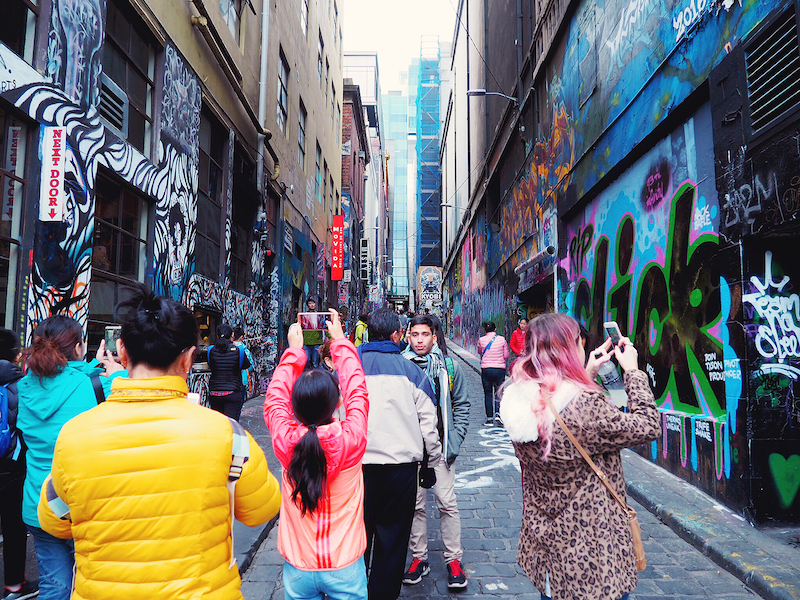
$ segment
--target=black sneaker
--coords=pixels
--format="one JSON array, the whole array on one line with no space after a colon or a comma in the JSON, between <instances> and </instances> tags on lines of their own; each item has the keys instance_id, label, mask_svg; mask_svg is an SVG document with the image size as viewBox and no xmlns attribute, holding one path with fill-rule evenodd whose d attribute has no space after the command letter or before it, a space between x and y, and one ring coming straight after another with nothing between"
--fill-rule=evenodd
<instances>
[{"instance_id":1,"label":"black sneaker","mask_svg":"<svg viewBox=\"0 0 800 600\"><path fill-rule=\"evenodd\" d=\"M467 580L466 575L460 562L458 559L455 559L447 564L448 578L448 583L447 585L449 590L459 590L467 587Z\"/></svg>"},{"instance_id":2,"label":"black sneaker","mask_svg":"<svg viewBox=\"0 0 800 600\"><path fill-rule=\"evenodd\" d=\"M488 417L484 423L484 426L494 426L494 418L490 417Z\"/></svg>"},{"instance_id":3,"label":"black sneaker","mask_svg":"<svg viewBox=\"0 0 800 600\"><path fill-rule=\"evenodd\" d=\"M410 585L418 584L422 579L426 575L430 573L429 562L414 558L409 568L405 573L403 577L403 583Z\"/></svg>"},{"instance_id":4,"label":"black sneaker","mask_svg":"<svg viewBox=\"0 0 800 600\"><path fill-rule=\"evenodd\" d=\"M24 581L20 589L16 591L11 591L7 588L3 588L2 600L26 600L38 596L39 590L37 586L26 581Z\"/></svg>"}]
</instances>

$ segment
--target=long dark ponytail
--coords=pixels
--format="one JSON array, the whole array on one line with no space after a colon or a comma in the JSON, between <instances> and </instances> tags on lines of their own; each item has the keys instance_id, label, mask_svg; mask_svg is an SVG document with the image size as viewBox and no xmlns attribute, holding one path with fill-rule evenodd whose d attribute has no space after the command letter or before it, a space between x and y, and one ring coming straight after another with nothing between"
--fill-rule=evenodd
<instances>
[{"instance_id":1,"label":"long dark ponytail","mask_svg":"<svg viewBox=\"0 0 800 600\"><path fill-rule=\"evenodd\" d=\"M338 402L339 389L331 375L319 369L304 372L295 383L292 394L292 408L298 420L309 428L307 433L296 443L287 472L288 479L293 486L292 500L301 507L301 515L315 512L324 495L327 482L327 461L317 433L317 426L329 422Z\"/></svg>"}]
</instances>

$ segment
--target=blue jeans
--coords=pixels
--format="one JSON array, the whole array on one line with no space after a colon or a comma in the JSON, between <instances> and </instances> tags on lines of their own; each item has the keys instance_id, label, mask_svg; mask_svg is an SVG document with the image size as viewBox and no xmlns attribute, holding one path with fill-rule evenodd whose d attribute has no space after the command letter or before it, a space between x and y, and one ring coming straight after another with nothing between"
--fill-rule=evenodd
<instances>
[{"instance_id":1,"label":"blue jeans","mask_svg":"<svg viewBox=\"0 0 800 600\"><path fill-rule=\"evenodd\" d=\"M619 600L628 600L629 596L630 595L626 593L626 594L622 596ZM541 596L541 600L551 600L551 598L542 594Z\"/></svg>"},{"instance_id":2,"label":"blue jeans","mask_svg":"<svg viewBox=\"0 0 800 600\"><path fill-rule=\"evenodd\" d=\"M286 600L322 600L324 595L331 600L367 600L367 587L366 568L363 558L359 558L351 565L338 570L318 571L308 571L299 569L286 562L283 569L283 579Z\"/></svg>"},{"instance_id":3,"label":"blue jeans","mask_svg":"<svg viewBox=\"0 0 800 600\"><path fill-rule=\"evenodd\" d=\"M493 368L482 368L481 373L485 399L485 410L487 419L495 417L495 404L496 392L506 379L506 370L502 368Z\"/></svg>"},{"instance_id":4,"label":"blue jeans","mask_svg":"<svg viewBox=\"0 0 800 600\"><path fill-rule=\"evenodd\" d=\"M39 573L39 599L44 600L69 600L72 593L74 561L74 545L73 540L65 540L57 538L39 528L28 525L29 530L34 540Z\"/></svg>"},{"instance_id":5,"label":"blue jeans","mask_svg":"<svg viewBox=\"0 0 800 600\"><path fill-rule=\"evenodd\" d=\"M316 368L320 367L319 349L319 345L304 345L303 348L305 352L307 360L306 364L305 369Z\"/></svg>"}]
</instances>

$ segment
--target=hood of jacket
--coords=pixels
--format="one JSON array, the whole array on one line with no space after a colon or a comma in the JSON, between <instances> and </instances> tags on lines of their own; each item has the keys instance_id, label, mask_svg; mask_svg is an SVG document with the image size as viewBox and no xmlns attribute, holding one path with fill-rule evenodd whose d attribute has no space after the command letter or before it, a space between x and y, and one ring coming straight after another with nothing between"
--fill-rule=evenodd
<instances>
[{"instance_id":1,"label":"hood of jacket","mask_svg":"<svg viewBox=\"0 0 800 600\"><path fill-rule=\"evenodd\" d=\"M358 350L359 354L370 352L389 353L400 354L403 349L400 345L390 340L381 340L383 341L366 342L359 346Z\"/></svg>"},{"instance_id":2,"label":"hood of jacket","mask_svg":"<svg viewBox=\"0 0 800 600\"><path fill-rule=\"evenodd\" d=\"M542 391L540 385L531 379L519 382L513 382L505 388L500 405L500 416L511 440L518 443L533 442L539 439L539 419L533 409L543 403ZM561 413L571 400L580 393L580 388L572 382L564 381L550 398L557 411ZM555 422L555 416L547 409L545 418L547 423Z\"/></svg>"},{"instance_id":3,"label":"hood of jacket","mask_svg":"<svg viewBox=\"0 0 800 600\"><path fill-rule=\"evenodd\" d=\"M15 381L23 377L23 373L20 368L16 364L6 360L0 360L0 385L5 385Z\"/></svg>"},{"instance_id":4,"label":"hood of jacket","mask_svg":"<svg viewBox=\"0 0 800 600\"><path fill-rule=\"evenodd\" d=\"M38 418L44 421L51 417L69 398L80 384L85 381L85 377L92 377L101 373L102 369L97 366L95 360L90 363L75 360L69 362L62 372L53 377L40 378L30 373L18 383L19 394L26 396L26 404L31 412Z\"/></svg>"}]
</instances>

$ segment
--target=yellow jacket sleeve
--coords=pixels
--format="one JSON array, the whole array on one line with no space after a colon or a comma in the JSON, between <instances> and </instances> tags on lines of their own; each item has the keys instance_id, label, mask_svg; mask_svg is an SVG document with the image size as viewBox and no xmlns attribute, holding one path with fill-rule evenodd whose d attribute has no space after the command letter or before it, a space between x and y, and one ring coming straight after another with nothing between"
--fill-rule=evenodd
<instances>
[{"instance_id":1,"label":"yellow jacket sleeve","mask_svg":"<svg viewBox=\"0 0 800 600\"><path fill-rule=\"evenodd\" d=\"M263 524L278 514L281 500L279 484L275 476L270 473L262 450L248 432L247 434L250 445L250 458L244 465L241 476L236 484L235 493L235 515L238 520L251 527Z\"/></svg>"},{"instance_id":2,"label":"yellow jacket sleeve","mask_svg":"<svg viewBox=\"0 0 800 600\"><path fill-rule=\"evenodd\" d=\"M62 496L63 492L59 490L51 472L46 479L42 487L37 511L41 529L58 538L67 539L72 538L72 526L69 514L69 508Z\"/></svg>"}]
</instances>

